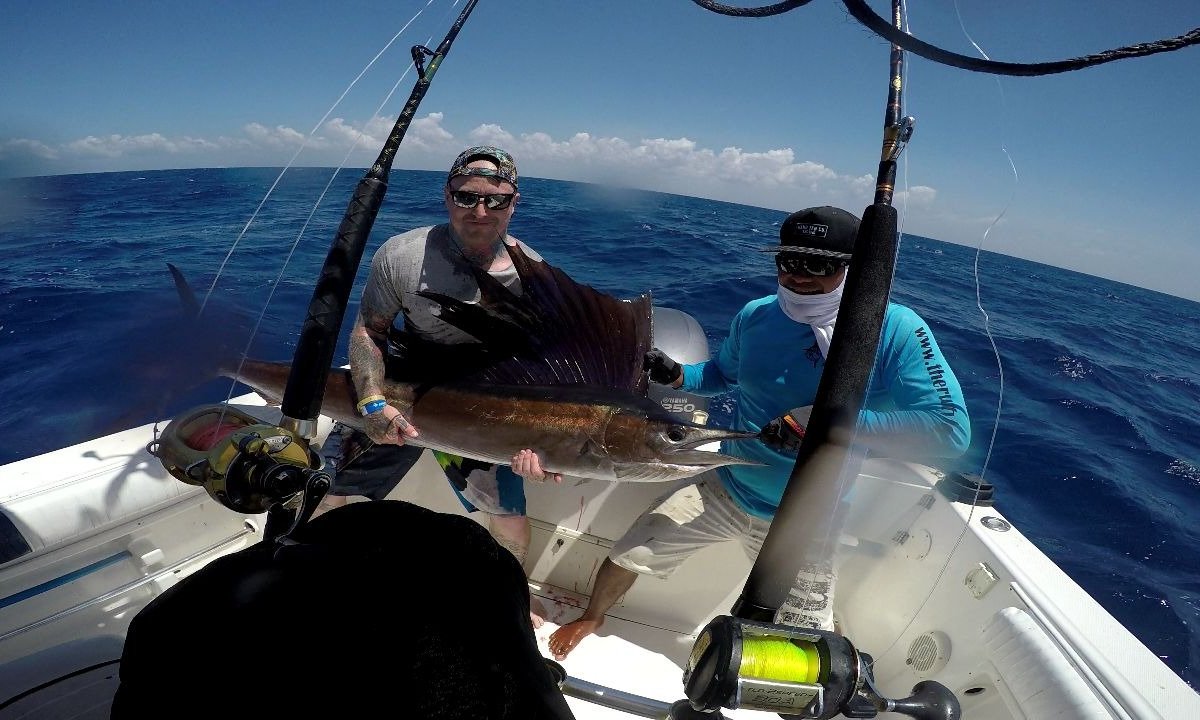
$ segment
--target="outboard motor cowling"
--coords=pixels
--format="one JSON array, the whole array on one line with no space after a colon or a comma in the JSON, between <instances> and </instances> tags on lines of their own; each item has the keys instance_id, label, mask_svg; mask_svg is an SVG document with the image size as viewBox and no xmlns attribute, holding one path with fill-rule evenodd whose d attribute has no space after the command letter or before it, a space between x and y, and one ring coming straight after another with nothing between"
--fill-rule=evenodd
<instances>
[{"instance_id":1,"label":"outboard motor cowling","mask_svg":"<svg viewBox=\"0 0 1200 720\"><path fill-rule=\"evenodd\" d=\"M652 318L652 344L673 359L682 364L691 364L708 360L710 356L707 339L701 326L691 315L673 308L654 306ZM648 397L659 404L670 413L677 415L684 420L698 424L707 424L709 398L651 382L648 389Z\"/></svg>"}]
</instances>

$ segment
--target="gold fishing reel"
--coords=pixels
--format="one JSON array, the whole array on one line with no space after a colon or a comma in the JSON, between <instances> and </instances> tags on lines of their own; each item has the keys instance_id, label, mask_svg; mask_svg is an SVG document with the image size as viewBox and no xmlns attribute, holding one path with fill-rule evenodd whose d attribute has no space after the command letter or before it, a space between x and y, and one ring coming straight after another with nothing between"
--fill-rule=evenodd
<instances>
[{"instance_id":1,"label":"gold fishing reel","mask_svg":"<svg viewBox=\"0 0 1200 720\"><path fill-rule=\"evenodd\" d=\"M229 405L212 405L195 408L171 420L158 438L147 446L148 451L160 460L170 474L183 482L204 487L208 494L223 505L240 513L255 514L265 512L271 505L288 500L302 491L310 471L322 469L322 461L319 455L311 451L306 442L280 427L266 423Z\"/></svg>"},{"instance_id":2,"label":"gold fishing reel","mask_svg":"<svg viewBox=\"0 0 1200 720\"><path fill-rule=\"evenodd\" d=\"M720 615L707 625L695 642L684 672L685 692L692 709L709 714L722 708L768 711L799 718L831 718L837 715L854 718L873 718L880 712L900 713L924 720L959 720L962 716L959 701L947 687L929 680L917 684L909 698L892 699L882 696L873 685L870 656L858 651L848 639L836 633L746 620Z\"/></svg>"}]
</instances>

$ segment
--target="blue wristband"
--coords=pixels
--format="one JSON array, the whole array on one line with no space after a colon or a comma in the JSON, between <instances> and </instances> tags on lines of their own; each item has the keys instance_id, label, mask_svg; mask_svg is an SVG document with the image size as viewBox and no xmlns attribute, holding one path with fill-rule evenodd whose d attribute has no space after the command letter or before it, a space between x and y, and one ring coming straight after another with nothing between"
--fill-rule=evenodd
<instances>
[{"instance_id":1,"label":"blue wristband","mask_svg":"<svg viewBox=\"0 0 1200 720\"><path fill-rule=\"evenodd\" d=\"M387 404L386 400L380 399L364 404L362 408L362 414L365 416L381 411Z\"/></svg>"}]
</instances>

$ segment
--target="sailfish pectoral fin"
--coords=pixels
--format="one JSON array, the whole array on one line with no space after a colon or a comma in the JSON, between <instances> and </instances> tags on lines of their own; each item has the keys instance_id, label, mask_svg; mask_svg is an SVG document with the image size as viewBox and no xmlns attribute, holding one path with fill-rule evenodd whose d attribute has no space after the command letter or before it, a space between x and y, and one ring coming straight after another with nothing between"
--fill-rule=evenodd
<instances>
[{"instance_id":1,"label":"sailfish pectoral fin","mask_svg":"<svg viewBox=\"0 0 1200 720\"><path fill-rule=\"evenodd\" d=\"M598 466L611 463L609 453L603 444L590 437L585 440L580 450L579 456L582 461Z\"/></svg>"}]
</instances>

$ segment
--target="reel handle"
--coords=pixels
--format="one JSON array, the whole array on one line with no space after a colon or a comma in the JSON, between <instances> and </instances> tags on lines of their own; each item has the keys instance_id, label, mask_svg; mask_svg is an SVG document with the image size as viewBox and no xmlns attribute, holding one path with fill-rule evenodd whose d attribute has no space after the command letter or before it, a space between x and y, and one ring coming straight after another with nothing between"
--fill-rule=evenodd
<instances>
[{"instance_id":1,"label":"reel handle","mask_svg":"<svg viewBox=\"0 0 1200 720\"><path fill-rule=\"evenodd\" d=\"M908 715L917 720L961 720L962 716L961 706L955 695L945 686L935 681L928 680L917 683L913 688L913 694L906 698L890 701L889 711Z\"/></svg>"}]
</instances>

